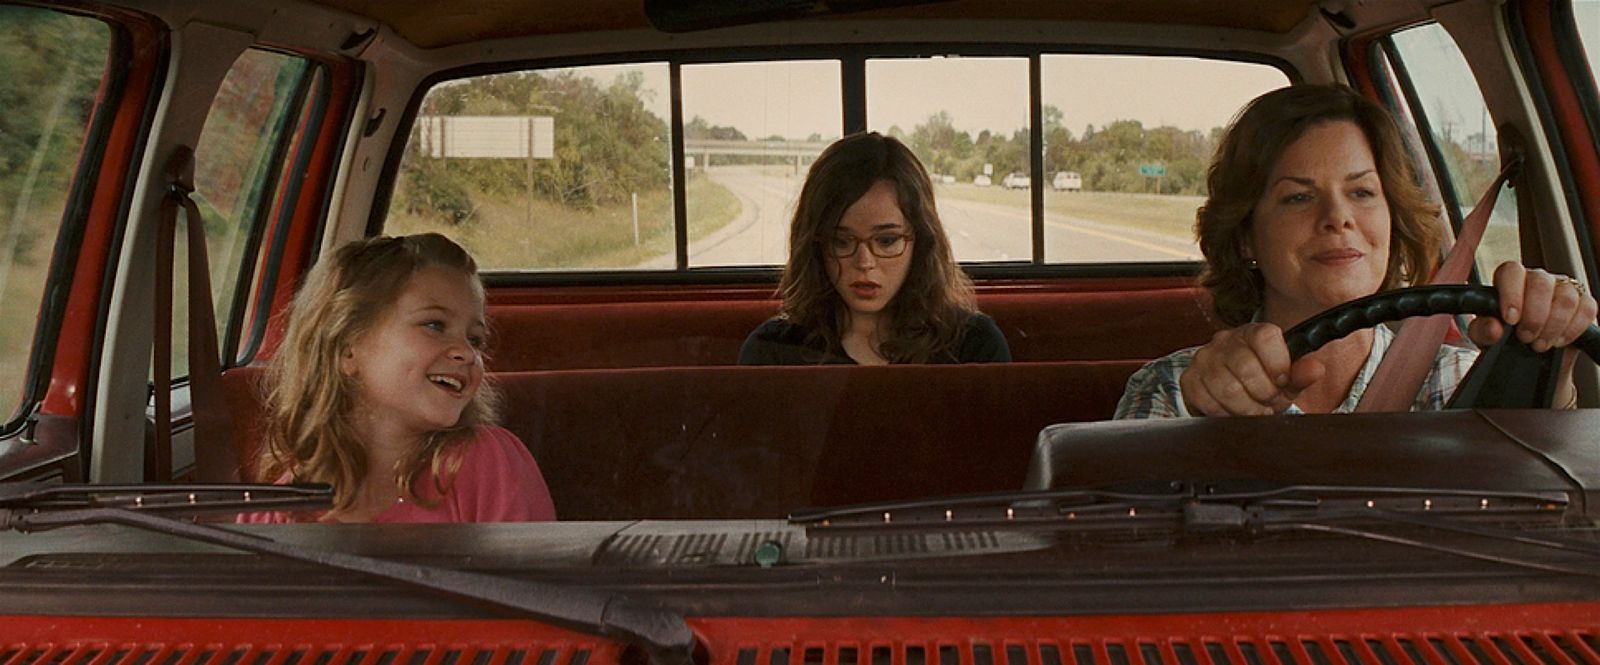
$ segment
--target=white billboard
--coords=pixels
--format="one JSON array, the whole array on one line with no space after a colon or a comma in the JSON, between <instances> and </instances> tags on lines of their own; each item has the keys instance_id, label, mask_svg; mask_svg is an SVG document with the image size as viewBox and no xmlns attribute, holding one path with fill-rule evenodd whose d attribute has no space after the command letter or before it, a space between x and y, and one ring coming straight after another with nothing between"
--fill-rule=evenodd
<instances>
[{"instance_id":1,"label":"white billboard","mask_svg":"<svg viewBox=\"0 0 1600 665\"><path fill-rule=\"evenodd\" d=\"M422 154L435 158L459 158L552 159L554 151L553 117L543 116L424 116L419 119Z\"/></svg>"}]
</instances>

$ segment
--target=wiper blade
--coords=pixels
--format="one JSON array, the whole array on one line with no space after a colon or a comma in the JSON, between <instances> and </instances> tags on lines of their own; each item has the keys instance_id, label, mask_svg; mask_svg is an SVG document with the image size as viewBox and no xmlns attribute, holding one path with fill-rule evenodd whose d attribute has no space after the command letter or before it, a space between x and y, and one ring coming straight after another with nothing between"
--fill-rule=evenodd
<instances>
[{"instance_id":1,"label":"wiper blade","mask_svg":"<svg viewBox=\"0 0 1600 665\"><path fill-rule=\"evenodd\" d=\"M1284 508L1309 508L1332 505L1366 505L1399 511L1412 507L1441 514L1470 508L1476 514L1488 516L1515 514L1559 515L1569 505L1565 492L1513 492L1473 489L1439 489L1429 488L1174 482L1159 482L1100 488L1007 492L798 510L788 516L792 524L821 528L869 528L949 525L965 527L991 525L1030 526L1052 529L1071 529L1134 525L1154 521L1180 524L1187 505L1254 505Z\"/></svg>"},{"instance_id":2,"label":"wiper blade","mask_svg":"<svg viewBox=\"0 0 1600 665\"><path fill-rule=\"evenodd\" d=\"M0 483L0 510L33 511L104 507L181 516L270 511L295 511L325 509L331 505L331 488L318 484L286 485L242 484L144 484L114 485L108 484L78 485L27 483Z\"/></svg>"},{"instance_id":3,"label":"wiper blade","mask_svg":"<svg viewBox=\"0 0 1600 665\"><path fill-rule=\"evenodd\" d=\"M1154 483L1115 488L1014 492L798 511L789 520L820 530L855 530L995 527L1074 532L1114 530L1157 532L1183 537L1229 535L1253 536L1292 531L1332 533L1549 572L1600 577L1600 570L1536 561L1374 530L1370 524L1399 525L1439 530L1600 558L1600 545L1491 525L1494 521L1535 519L1544 524L1562 524L1569 503L1565 492L1519 492L1433 488L1201 483Z\"/></svg>"},{"instance_id":4,"label":"wiper blade","mask_svg":"<svg viewBox=\"0 0 1600 665\"><path fill-rule=\"evenodd\" d=\"M1460 523L1449 518L1422 519L1381 511L1370 511L1364 514L1329 517L1317 521L1271 520L1262 526L1263 533L1295 531L1329 533L1375 541L1397 544L1477 560L1543 571L1590 577L1600 577L1600 569L1590 566L1575 567L1492 553L1470 548L1438 543L1355 526L1341 526L1334 523L1342 519L1361 518L1462 533L1495 540L1506 541L1600 557L1600 546L1547 536L1535 536L1508 529Z\"/></svg>"},{"instance_id":5,"label":"wiper blade","mask_svg":"<svg viewBox=\"0 0 1600 665\"><path fill-rule=\"evenodd\" d=\"M214 513L222 505L244 504L243 511L260 511L270 503L259 494L273 494L272 505L302 509L328 506L331 492L326 486L288 486L290 490L279 493L274 485L194 485L152 486L156 491L144 495L134 490L143 486L46 486L0 483L0 530L28 532L91 524L117 524L225 547L362 574L505 609L583 633L614 639L642 649L655 665L692 665L697 640L681 613L639 605L612 594L325 550L316 550L204 524L184 522L159 514L187 507ZM116 505L94 505L111 500ZM252 493L247 501L241 492Z\"/></svg>"},{"instance_id":6,"label":"wiper blade","mask_svg":"<svg viewBox=\"0 0 1600 665\"><path fill-rule=\"evenodd\" d=\"M1373 488L1300 486L1253 492L1219 493L1184 505L1182 529L1187 534L1236 534L1259 535L1289 532L1326 533L1400 545L1482 561L1558 573L1600 578L1600 570L1549 563L1425 540L1369 528L1372 523L1407 526L1465 534L1482 538L1600 557L1600 546L1554 536L1465 521L1460 517L1559 516L1568 503L1563 492L1518 493L1459 491L1442 492L1420 488ZM1287 498L1312 489L1329 495L1307 502Z\"/></svg>"}]
</instances>

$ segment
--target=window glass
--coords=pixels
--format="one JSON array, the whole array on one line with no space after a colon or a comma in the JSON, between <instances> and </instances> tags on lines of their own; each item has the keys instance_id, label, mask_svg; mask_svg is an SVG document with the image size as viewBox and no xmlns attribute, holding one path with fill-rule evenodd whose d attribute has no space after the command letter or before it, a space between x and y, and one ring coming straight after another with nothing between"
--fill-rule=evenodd
<instances>
[{"instance_id":1,"label":"window glass","mask_svg":"<svg viewBox=\"0 0 1600 665\"><path fill-rule=\"evenodd\" d=\"M0 301L9 323L0 327L0 414L2 422L19 416L34 330L26 313L40 311L51 257L63 216L112 44L109 26L97 20L35 8L0 6L0 110L0 210Z\"/></svg>"},{"instance_id":2,"label":"window glass","mask_svg":"<svg viewBox=\"0 0 1600 665\"><path fill-rule=\"evenodd\" d=\"M1174 57L1065 55L1041 56L1041 84L1044 123L1045 219L1045 261L1055 263L1199 260L1201 256L1193 230L1196 210L1206 197L1206 170L1222 132L1235 113L1256 96L1290 83L1283 71L1267 65Z\"/></svg>"},{"instance_id":3,"label":"window glass","mask_svg":"<svg viewBox=\"0 0 1600 665\"><path fill-rule=\"evenodd\" d=\"M1489 116L1482 94L1471 71L1456 45L1445 30L1435 23L1397 32L1391 37L1397 56L1407 73L1415 92L1412 114L1426 122L1428 138L1442 157L1445 182L1439 184L1447 204L1453 204L1464 218L1472 213L1474 206L1499 172L1500 164L1494 119ZM1521 255L1517 226L1515 194L1508 188L1502 188L1476 256L1479 273L1488 276L1501 261L1519 260Z\"/></svg>"},{"instance_id":4,"label":"window glass","mask_svg":"<svg viewBox=\"0 0 1600 665\"><path fill-rule=\"evenodd\" d=\"M675 236L670 164L671 149L669 71L665 62L525 71L455 80L438 84L424 97L398 172L394 198L385 227L390 234L437 232L450 236L473 253L483 270L529 271L674 268Z\"/></svg>"},{"instance_id":5,"label":"window glass","mask_svg":"<svg viewBox=\"0 0 1600 665\"><path fill-rule=\"evenodd\" d=\"M232 317L226 312L219 312L218 316L238 321L241 329L233 356L235 363L242 365L250 362L270 315L272 275L262 273L274 256L281 256L283 239L294 213L293 206L300 195L306 166L316 139L317 123L321 119L319 109L327 101L327 76L321 67L313 67L310 84L295 117L294 128L277 174L272 206L261 226L261 236L237 275L237 291L246 295L233 301L234 309L242 309L242 316Z\"/></svg>"},{"instance_id":6,"label":"window glass","mask_svg":"<svg viewBox=\"0 0 1600 665\"><path fill-rule=\"evenodd\" d=\"M938 209L958 261L1028 261L1032 259L1031 206L1028 191L1029 102L1028 61L1024 58L966 58L942 57L925 59L874 59L866 62L867 121L869 129L897 137L911 148L934 178Z\"/></svg>"},{"instance_id":7,"label":"window glass","mask_svg":"<svg viewBox=\"0 0 1600 665\"><path fill-rule=\"evenodd\" d=\"M1589 66L1591 76L1595 81L1596 88L1600 88L1600 0L1573 0L1572 5L1574 23L1578 31Z\"/></svg>"},{"instance_id":8,"label":"window glass","mask_svg":"<svg viewBox=\"0 0 1600 665\"><path fill-rule=\"evenodd\" d=\"M194 199L204 221L211 287L221 340L240 284L239 276L250 267L252 234L258 234L274 206L288 137L294 132L312 65L305 58L253 49L239 55L213 99L196 148ZM184 229L178 229L174 271L173 376L186 376L188 367L187 256Z\"/></svg>"},{"instance_id":9,"label":"window glass","mask_svg":"<svg viewBox=\"0 0 1600 665\"><path fill-rule=\"evenodd\" d=\"M689 240L690 266L781 265L787 260L787 235L794 206L808 166L827 145L841 136L843 120L839 61L832 60L685 65L681 68Z\"/></svg>"}]
</instances>

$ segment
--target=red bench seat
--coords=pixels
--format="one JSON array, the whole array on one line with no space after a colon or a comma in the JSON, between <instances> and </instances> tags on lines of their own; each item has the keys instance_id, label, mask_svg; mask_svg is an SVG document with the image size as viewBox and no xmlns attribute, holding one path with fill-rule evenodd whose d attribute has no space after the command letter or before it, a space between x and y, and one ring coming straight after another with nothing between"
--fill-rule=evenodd
<instances>
[{"instance_id":1,"label":"red bench seat","mask_svg":"<svg viewBox=\"0 0 1600 665\"><path fill-rule=\"evenodd\" d=\"M1022 488L1036 434L1046 425L1108 418L1127 378L1142 361L1103 361L944 366L697 367L515 372L494 375L506 399L503 423L526 443L540 463L563 520L638 519L776 518L796 508ZM259 368L239 368L225 374L226 395L241 423L240 459L254 459L259 432Z\"/></svg>"},{"instance_id":2,"label":"red bench seat","mask_svg":"<svg viewBox=\"0 0 1600 665\"><path fill-rule=\"evenodd\" d=\"M735 365L741 344L749 332L778 311L778 302L769 298L753 296L741 299L670 299L604 303L520 302L490 304L489 315L495 331L490 352L490 366L500 372L554 369ZM1065 291L1046 289L1017 289L979 293L979 308L994 319L1008 340L1015 361L1108 360L1153 359L1181 347L1205 342L1212 330L1202 298L1193 287L1105 291Z\"/></svg>"}]
</instances>

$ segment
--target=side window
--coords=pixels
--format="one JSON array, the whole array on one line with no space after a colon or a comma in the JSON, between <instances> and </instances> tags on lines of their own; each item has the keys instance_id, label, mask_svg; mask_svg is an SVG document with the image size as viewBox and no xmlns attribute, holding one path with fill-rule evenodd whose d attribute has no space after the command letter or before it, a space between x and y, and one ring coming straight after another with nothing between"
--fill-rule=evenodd
<instances>
[{"instance_id":1,"label":"side window","mask_svg":"<svg viewBox=\"0 0 1600 665\"><path fill-rule=\"evenodd\" d=\"M34 330L26 313L41 311L52 254L71 198L74 178L84 151L92 113L112 49L112 32L100 20L35 8L0 5L0 110L0 210L0 301L9 323L0 327L0 417L0 422L14 424L21 413L30 358L35 348Z\"/></svg>"},{"instance_id":2,"label":"side window","mask_svg":"<svg viewBox=\"0 0 1600 665\"><path fill-rule=\"evenodd\" d=\"M1206 172L1223 129L1240 109L1254 97L1290 83L1282 71L1269 65L1175 57L1070 55L1045 55L1040 59L1044 124L1045 220L1045 261L1052 263L1161 262L1201 259L1193 229L1196 211L1207 195Z\"/></svg>"},{"instance_id":3,"label":"side window","mask_svg":"<svg viewBox=\"0 0 1600 665\"><path fill-rule=\"evenodd\" d=\"M1419 135L1425 140L1439 180L1441 195L1456 221L1467 217L1500 170L1500 160L1496 129L1471 70L1449 34L1435 23L1397 32L1389 38L1388 58L1397 85L1404 95ZM1480 275L1488 275L1500 262L1520 259L1521 253L1514 194L1507 187L1501 191L1475 258Z\"/></svg>"},{"instance_id":4,"label":"side window","mask_svg":"<svg viewBox=\"0 0 1600 665\"><path fill-rule=\"evenodd\" d=\"M1031 206L1029 196L1029 91L1027 58L966 58L874 59L866 62L867 118L868 128L901 139L916 153L934 179L938 209L957 259L961 261L1030 261L1032 257ZM944 84L930 87L927 81L940 81Z\"/></svg>"},{"instance_id":5,"label":"side window","mask_svg":"<svg viewBox=\"0 0 1600 665\"><path fill-rule=\"evenodd\" d=\"M548 271L552 270L674 269L676 243L670 161L671 151L669 71L665 62L628 65L547 69L467 78L437 84L425 96L399 168L385 231L396 234L432 231L450 236L472 252L484 270ZM698 201L720 211L717 216L702 214L690 237L720 229L737 210L729 195L706 178L690 186Z\"/></svg>"},{"instance_id":6,"label":"side window","mask_svg":"<svg viewBox=\"0 0 1600 665\"><path fill-rule=\"evenodd\" d=\"M1578 31L1589 66L1590 72L1596 88L1600 88L1600 0L1573 0L1572 4L1573 22Z\"/></svg>"},{"instance_id":7,"label":"side window","mask_svg":"<svg viewBox=\"0 0 1600 665\"><path fill-rule=\"evenodd\" d=\"M685 65L681 67L690 266L781 265L787 260L787 239L793 209L809 165L826 146L841 136L843 126L840 63L834 60Z\"/></svg>"},{"instance_id":8,"label":"side window","mask_svg":"<svg viewBox=\"0 0 1600 665\"><path fill-rule=\"evenodd\" d=\"M302 111L319 75L318 68L303 57L252 48L239 55L215 96L196 147L195 200L205 224L211 286L220 339L226 339L230 320L237 320L251 291L263 232L280 202L292 139L302 133ZM186 285L187 263L184 236L180 229L174 275L173 376L186 376L188 367Z\"/></svg>"},{"instance_id":9,"label":"side window","mask_svg":"<svg viewBox=\"0 0 1600 665\"><path fill-rule=\"evenodd\" d=\"M226 325L228 331L219 347L225 358L242 365L252 361L265 333L275 293L273 275L283 255L287 232L294 215L294 205L306 183L308 167L330 94L327 71L321 66L313 66L309 74L309 84L293 120L293 133L287 137L283 157L274 176L273 196L270 208L263 208L264 217L251 234L236 275L231 276L235 285L229 310L218 310L219 326Z\"/></svg>"}]
</instances>

